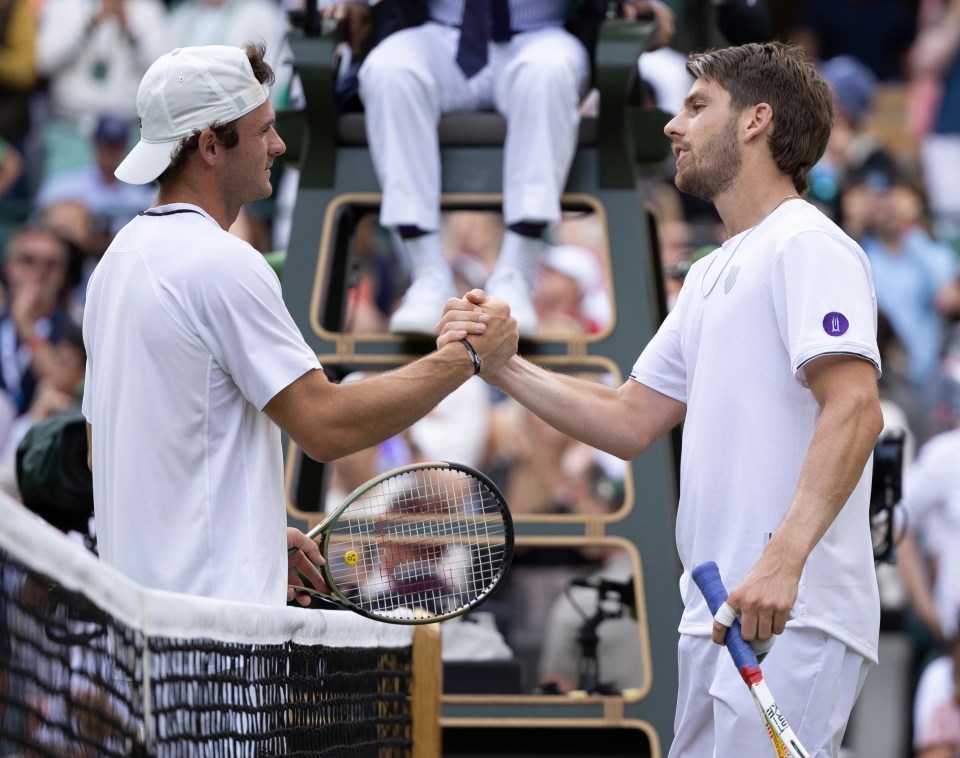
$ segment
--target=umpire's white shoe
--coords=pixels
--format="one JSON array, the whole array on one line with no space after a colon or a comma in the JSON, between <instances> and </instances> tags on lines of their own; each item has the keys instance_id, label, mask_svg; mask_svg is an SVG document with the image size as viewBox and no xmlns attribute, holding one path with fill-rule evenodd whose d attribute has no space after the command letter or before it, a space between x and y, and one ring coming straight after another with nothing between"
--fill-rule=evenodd
<instances>
[{"instance_id":1,"label":"umpire's white shoe","mask_svg":"<svg viewBox=\"0 0 960 758\"><path fill-rule=\"evenodd\" d=\"M511 309L511 314L516 318L519 334L523 337L528 338L535 337L538 331L538 319L532 298L532 288L526 277L519 270L513 269L506 269L491 275L484 288L486 293L500 298L508 303Z\"/></svg>"},{"instance_id":2,"label":"umpire's white shoe","mask_svg":"<svg viewBox=\"0 0 960 758\"><path fill-rule=\"evenodd\" d=\"M424 271L413 280L407 290L400 305L390 318L389 329L391 333L435 336L435 328L441 317L448 299L456 295L451 273L438 268L432 268Z\"/></svg>"}]
</instances>

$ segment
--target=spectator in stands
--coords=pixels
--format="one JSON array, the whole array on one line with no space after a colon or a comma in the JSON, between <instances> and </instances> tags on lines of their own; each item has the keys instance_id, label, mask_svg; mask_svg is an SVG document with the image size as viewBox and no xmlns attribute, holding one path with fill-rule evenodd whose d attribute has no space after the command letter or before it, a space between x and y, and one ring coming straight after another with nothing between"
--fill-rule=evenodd
<instances>
[{"instance_id":1,"label":"spectator in stands","mask_svg":"<svg viewBox=\"0 0 960 758\"><path fill-rule=\"evenodd\" d=\"M359 93L367 114L368 142L383 191L381 224L398 231L410 253L413 280L399 308L393 314L389 326L393 332L431 334L442 304L455 293L453 274L443 254L440 237L440 154L436 127L442 115L454 111L496 108L509 122L505 146L503 214L507 228L497 262L485 285L488 291L509 301L522 335L535 336L539 327L532 298L537 261L545 229L560 219L560 198L576 146L580 103L589 83L591 52L575 35L564 29L568 9L565 0L544 3L510 2L506 12L491 20L485 14L475 21L464 13L474 5L455 2L431 3L421 18L402 18L404 28L375 45L359 70ZM573 26L587 39L594 35L606 9L605 3L588 2L578 5L584 17ZM624 4L632 15L653 8L672 23L672 13L658 0L631 0ZM659 43L666 44L673 29L665 28ZM492 22L492 39L486 39Z\"/></svg>"},{"instance_id":2,"label":"spectator in stands","mask_svg":"<svg viewBox=\"0 0 960 758\"><path fill-rule=\"evenodd\" d=\"M86 355L80 326L74 323L69 323L52 346L52 357L48 371L40 386L29 411L33 422L62 413L79 412L86 366Z\"/></svg>"},{"instance_id":3,"label":"spectator in stands","mask_svg":"<svg viewBox=\"0 0 960 758\"><path fill-rule=\"evenodd\" d=\"M853 56L869 67L879 82L902 80L906 73L906 54L916 34L916 19L912 4L904 0L814 0L801 5L791 33L791 40L802 46L811 60L820 62L842 55Z\"/></svg>"},{"instance_id":4,"label":"spectator in stands","mask_svg":"<svg viewBox=\"0 0 960 758\"><path fill-rule=\"evenodd\" d=\"M271 100L276 107L284 105L289 83L292 55L285 42L286 22L284 13L277 0L183 0L171 8L170 19L173 45L180 47L217 44L241 46L249 42L263 42L266 47L267 62L274 70L278 80L271 89Z\"/></svg>"},{"instance_id":5,"label":"spectator in stands","mask_svg":"<svg viewBox=\"0 0 960 758\"><path fill-rule=\"evenodd\" d=\"M915 461L905 472L902 503L907 515L907 531L898 549L898 567L912 608L929 632L934 641L940 645L960 635L960 555L957 546L960 542L960 469L957 465L960 447L960 392L954 399L952 430L934 436L922 445Z\"/></svg>"},{"instance_id":6,"label":"spectator in stands","mask_svg":"<svg viewBox=\"0 0 960 758\"><path fill-rule=\"evenodd\" d=\"M482 286L495 266L505 233L502 214L497 211L457 211L441 212L441 227L440 232L442 247L452 269L457 290L463 291ZM397 245L400 256L406 256L406 247L401 243ZM409 271L409 259L402 261Z\"/></svg>"},{"instance_id":7,"label":"spectator in stands","mask_svg":"<svg viewBox=\"0 0 960 758\"><path fill-rule=\"evenodd\" d=\"M921 140L921 158L924 177L934 222L934 231L939 238L956 245L960 239L960 176L955 168L960 162L960 1L946 0L942 4L942 11L928 20L919 33L910 53L911 72L918 97L913 103L917 106L912 112L915 133Z\"/></svg>"},{"instance_id":8,"label":"spectator in stands","mask_svg":"<svg viewBox=\"0 0 960 758\"><path fill-rule=\"evenodd\" d=\"M42 211L54 203L66 200L80 201L85 204L112 236L138 213L150 207L156 193L155 185L133 185L118 181L114 173L127 151L130 125L127 119L110 114L104 114L99 118L93 135L94 159L92 164L56 174L47 178L38 190L36 205Z\"/></svg>"},{"instance_id":9,"label":"spectator in stands","mask_svg":"<svg viewBox=\"0 0 960 758\"><path fill-rule=\"evenodd\" d=\"M916 458L917 438L914 429L917 425L925 426L927 417L924 410L924 402L910 382L908 361L905 346L882 309L878 309L877 341L884 373L877 382L885 421L884 433L901 433L904 438L904 469Z\"/></svg>"},{"instance_id":10,"label":"spectator in stands","mask_svg":"<svg viewBox=\"0 0 960 758\"><path fill-rule=\"evenodd\" d=\"M539 285L534 296L541 332L567 335L594 334L601 331L611 320L610 302L607 296L603 270L597 255L593 251L581 246L564 244L545 247L539 262Z\"/></svg>"},{"instance_id":11,"label":"spectator in stands","mask_svg":"<svg viewBox=\"0 0 960 758\"><path fill-rule=\"evenodd\" d=\"M956 636L950 645L948 653L930 664L922 676L914 703L914 758L956 758L960 753L960 636Z\"/></svg>"},{"instance_id":12,"label":"spectator in stands","mask_svg":"<svg viewBox=\"0 0 960 758\"><path fill-rule=\"evenodd\" d=\"M37 80L37 74L34 51L36 31L36 19L30 0L0 0L0 139L12 145L15 150L21 153L25 151L27 137L31 128L30 101Z\"/></svg>"},{"instance_id":13,"label":"spectator in stands","mask_svg":"<svg viewBox=\"0 0 960 758\"><path fill-rule=\"evenodd\" d=\"M71 316L77 323L81 323L88 279L110 241L113 237L84 202L77 200L61 200L46 206L39 214L39 220L68 242L70 249L70 257L68 267L68 279L70 290L66 306Z\"/></svg>"},{"instance_id":14,"label":"spectator in stands","mask_svg":"<svg viewBox=\"0 0 960 758\"><path fill-rule=\"evenodd\" d=\"M61 332L55 342L51 343L50 355L45 374L39 381L29 408L14 421L0 447L0 489L15 498L20 498L16 472L16 460L17 448L30 428L38 422L60 414L79 412L85 371L86 356L80 326L70 322Z\"/></svg>"},{"instance_id":15,"label":"spectator in stands","mask_svg":"<svg viewBox=\"0 0 960 758\"><path fill-rule=\"evenodd\" d=\"M36 44L38 70L48 81L49 116L43 127L44 168L42 173L43 179L64 170L84 166L93 162L90 137L101 114L112 113L135 123L137 85L150 63L169 48L167 9L160 0L94 0L87 2L72 0L44 0Z\"/></svg>"},{"instance_id":16,"label":"spectator in stands","mask_svg":"<svg viewBox=\"0 0 960 758\"><path fill-rule=\"evenodd\" d=\"M496 371L516 350L519 336L506 304L495 302L482 334L461 345L448 345L395 371L342 385L330 382L284 305L277 276L263 255L227 231L245 203L271 195L270 169L286 147L274 129L275 115L267 89L273 78L261 46L205 46L176 49L151 64L136 97L143 137L117 170L119 179L133 183L159 182L157 204L126 226L114 240L91 276L83 328L88 358L83 401L90 442L97 536L101 558L146 587L278 606L293 599L298 569L319 589L325 588L315 565L322 560L317 545L286 523L281 431L309 457L325 462L380 443L427 414L441 399L476 374ZM300 548L287 558L286 547Z\"/></svg>"},{"instance_id":17,"label":"spectator in stands","mask_svg":"<svg viewBox=\"0 0 960 758\"><path fill-rule=\"evenodd\" d=\"M67 243L48 227L38 223L31 223L19 229L7 242L3 263L3 276L7 294L6 305L0 317L0 386L13 402L18 416L29 409L41 378L47 374L52 357L52 345L72 322L64 304L69 285L67 274L69 251Z\"/></svg>"},{"instance_id":18,"label":"spectator in stands","mask_svg":"<svg viewBox=\"0 0 960 758\"><path fill-rule=\"evenodd\" d=\"M843 225L841 198L841 191L850 179L850 175L881 162L892 164L893 160L875 135L862 129L863 121L873 105L877 82L872 70L853 56L838 56L822 63L820 67L821 73L831 86L835 103L833 128L824 156L810 172L810 197L820 203L833 220Z\"/></svg>"},{"instance_id":19,"label":"spectator in stands","mask_svg":"<svg viewBox=\"0 0 960 758\"><path fill-rule=\"evenodd\" d=\"M923 226L923 208L921 196L898 172L868 171L863 182L871 196L867 205L866 234L859 240L871 263L879 308L883 310L906 348L909 365L909 377L917 392L930 394L938 378L938 370L943 353L945 334L945 319L960 316L960 284L956 258L948 247L932 239ZM924 428L915 429L922 439L928 437L929 419Z\"/></svg>"},{"instance_id":20,"label":"spectator in stands","mask_svg":"<svg viewBox=\"0 0 960 758\"><path fill-rule=\"evenodd\" d=\"M568 514L572 511L573 489L570 476L564 471L569 457L581 445L574 438L559 431L511 397L500 399L490 406L491 419L488 457L491 468L502 471L503 488L506 499L515 514ZM611 385L612 377L607 373L586 372L582 374L584 380Z\"/></svg>"},{"instance_id":21,"label":"spectator in stands","mask_svg":"<svg viewBox=\"0 0 960 758\"><path fill-rule=\"evenodd\" d=\"M0 136L0 200L11 190L23 175L24 169L22 155L9 143Z\"/></svg>"},{"instance_id":22,"label":"spectator in stands","mask_svg":"<svg viewBox=\"0 0 960 758\"><path fill-rule=\"evenodd\" d=\"M285 31L285 19L279 3L275 0L182 0L171 10L171 27L174 45L182 47L200 45L223 44L237 46L249 42L262 41L266 47L267 62L273 67L279 62Z\"/></svg>"}]
</instances>

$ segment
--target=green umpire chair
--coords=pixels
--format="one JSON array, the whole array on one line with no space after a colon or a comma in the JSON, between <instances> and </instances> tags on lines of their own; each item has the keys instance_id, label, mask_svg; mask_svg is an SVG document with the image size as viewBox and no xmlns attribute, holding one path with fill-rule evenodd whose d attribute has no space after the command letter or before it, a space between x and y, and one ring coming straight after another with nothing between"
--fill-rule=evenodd
<instances>
[{"instance_id":1,"label":"green umpire chair","mask_svg":"<svg viewBox=\"0 0 960 758\"><path fill-rule=\"evenodd\" d=\"M666 755L670 744L677 686L676 647L680 605L677 583L679 572L673 540L677 472L674 439L663 440L629 465L626 505L608 518L517 518L518 544L582 544L586 541L628 545L635 556L638 617L647 681L638 691L615 696L471 695L444 696L442 707L444 755ZM555 370L608 372L621 382L665 315L663 286L656 240L656 219L643 176L659 169L670 148L662 130L668 115L643 103L637 61L655 31L654 23L610 20L602 23L594 63L601 104L598 118L584 118L562 205L566 211L598 213L605 232L608 279L614 311L610 327L596 335L552 336L520 342L523 355ZM339 113L334 103L335 39L332 34L309 35L300 28L289 35L296 69L304 88L305 108L278 114L278 128L287 145L285 160L300 169L300 179L283 273L284 296L295 320L327 371L338 378L353 370L389 369L430 351L432 341L388 334L357 334L344 329L350 286L350 246L357 218L378 208L380 190L367 147L363 113ZM448 114L440 123L443 209L500 210L505 119L495 113ZM321 509L327 468L288 448L288 511L292 522L310 522Z\"/></svg>"}]
</instances>

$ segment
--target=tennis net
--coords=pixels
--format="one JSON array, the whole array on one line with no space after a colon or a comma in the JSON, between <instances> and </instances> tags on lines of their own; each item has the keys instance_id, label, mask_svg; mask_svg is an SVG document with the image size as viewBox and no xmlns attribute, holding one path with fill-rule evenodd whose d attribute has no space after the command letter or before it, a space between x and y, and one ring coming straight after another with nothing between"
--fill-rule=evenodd
<instances>
[{"instance_id":1,"label":"tennis net","mask_svg":"<svg viewBox=\"0 0 960 758\"><path fill-rule=\"evenodd\" d=\"M264 607L145 590L102 563L80 543L59 532L10 499L1 498L0 511L0 756L318 756L396 758L412 754L412 634L410 628L371 621L349 612Z\"/></svg>"}]
</instances>

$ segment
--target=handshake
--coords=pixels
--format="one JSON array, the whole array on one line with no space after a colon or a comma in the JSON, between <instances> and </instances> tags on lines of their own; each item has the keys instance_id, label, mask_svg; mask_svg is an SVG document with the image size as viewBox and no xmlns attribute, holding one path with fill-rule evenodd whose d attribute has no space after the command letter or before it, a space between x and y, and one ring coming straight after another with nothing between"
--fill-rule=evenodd
<instances>
[{"instance_id":1,"label":"handshake","mask_svg":"<svg viewBox=\"0 0 960 758\"><path fill-rule=\"evenodd\" d=\"M499 298L487 295L479 288L468 292L461 298L452 298L448 300L443 313L435 329L438 350L453 342L463 342L474 364L476 374L480 374L489 381L517 352L519 337L516 320L511 314L509 304Z\"/></svg>"}]
</instances>

